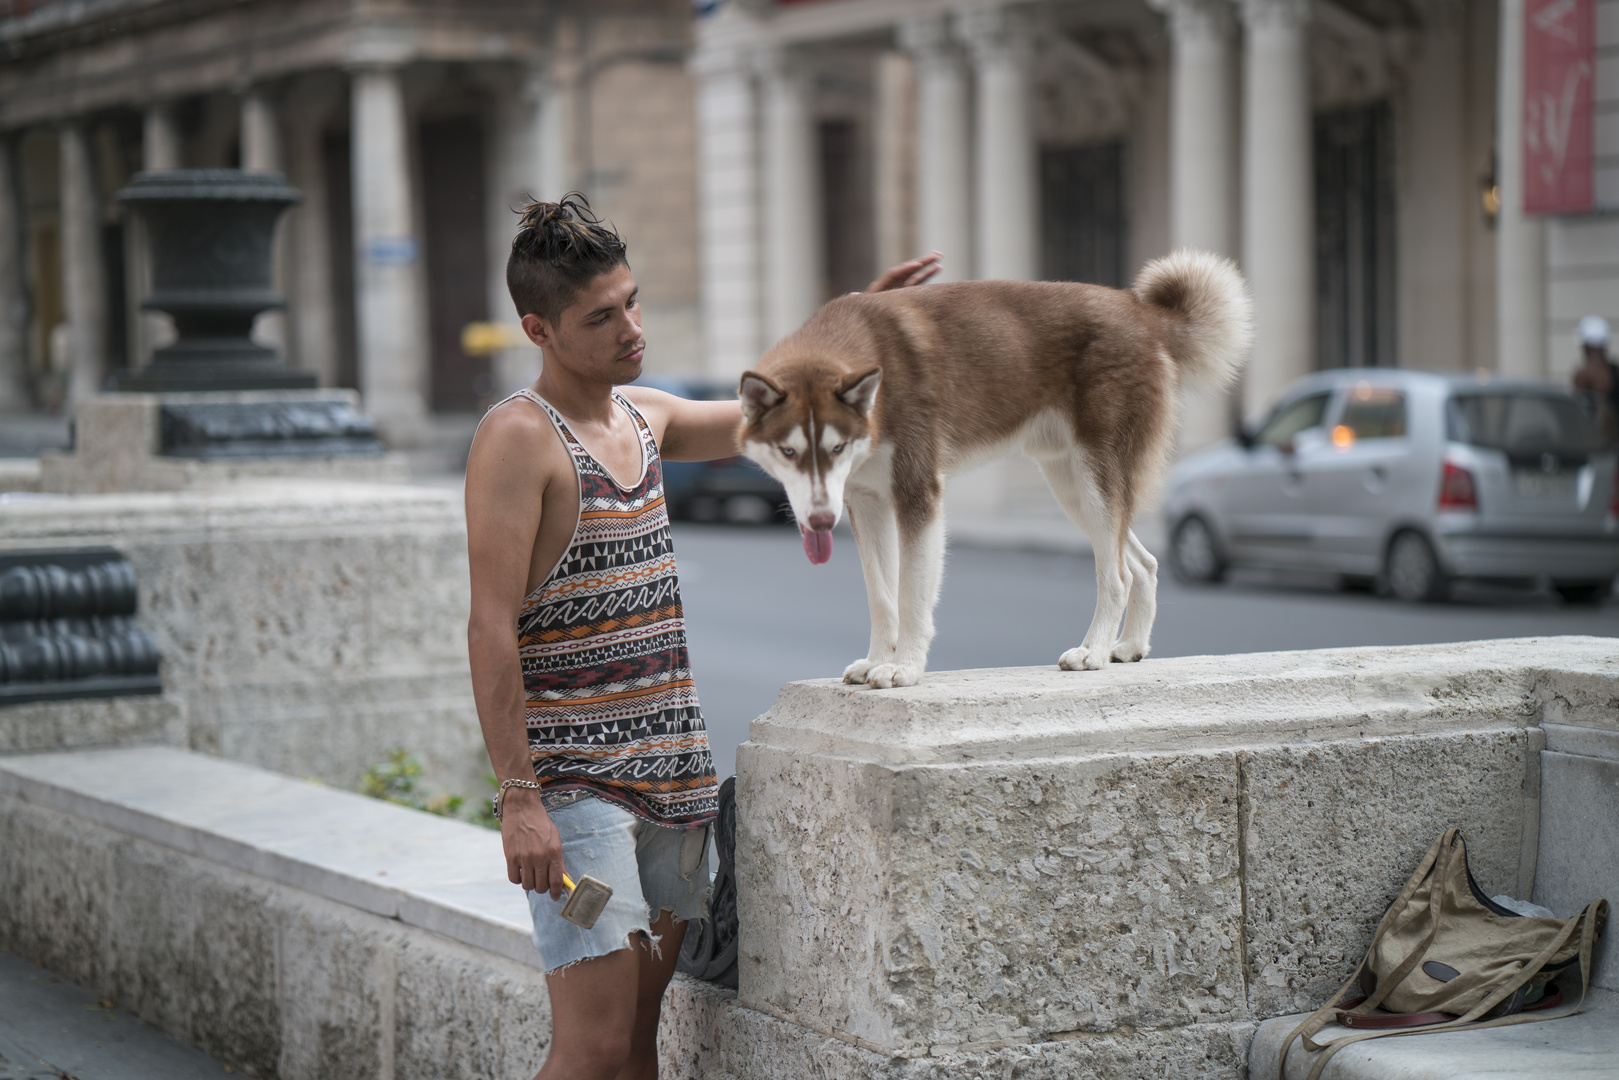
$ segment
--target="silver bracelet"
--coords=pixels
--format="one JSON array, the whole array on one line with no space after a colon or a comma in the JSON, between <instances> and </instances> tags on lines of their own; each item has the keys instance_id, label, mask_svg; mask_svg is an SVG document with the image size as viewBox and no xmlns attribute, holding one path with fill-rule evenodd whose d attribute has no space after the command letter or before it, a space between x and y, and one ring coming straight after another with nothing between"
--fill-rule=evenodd
<instances>
[{"instance_id":1,"label":"silver bracelet","mask_svg":"<svg viewBox=\"0 0 1619 1080\"><path fill-rule=\"evenodd\" d=\"M496 795L492 799L492 812L497 821L502 820L503 800L507 790L513 787L539 790L543 789L543 784L537 781L518 779L508 779L501 782Z\"/></svg>"}]
</instances>

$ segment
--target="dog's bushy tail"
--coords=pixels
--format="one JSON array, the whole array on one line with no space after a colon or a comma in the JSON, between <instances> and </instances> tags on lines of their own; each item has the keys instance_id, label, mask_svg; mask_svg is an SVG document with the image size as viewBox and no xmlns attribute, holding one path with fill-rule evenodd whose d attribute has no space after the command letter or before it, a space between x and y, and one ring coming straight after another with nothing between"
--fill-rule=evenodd
<instances>
[{"instance_id":1,"label":"dog's bushy tail","mask_svg":"<svg viewBox=\"0 0 1619 1080\"><path fill-rule=\"evenodd\" d=\"M1138 299L1175 315L1180 327L1167 335L1183 383L1198 389L1219 389L1230 385L1244 366L1253 341L1253 305L1246 281L1231 260L1203 250L1181 249L1146 264L1137 276L1132 290Z\"/></svg>"}]
</instances>

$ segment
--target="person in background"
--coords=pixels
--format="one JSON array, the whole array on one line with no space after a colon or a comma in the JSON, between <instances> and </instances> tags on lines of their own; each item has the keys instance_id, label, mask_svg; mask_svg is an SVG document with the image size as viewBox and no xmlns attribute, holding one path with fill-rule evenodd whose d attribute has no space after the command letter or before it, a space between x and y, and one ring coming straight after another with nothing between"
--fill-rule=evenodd
<instances>
[{"instance_id":1,"label":"person in background","mask_svg":"<svg viewBox=\"0 0 1619 1080\"><path fill-rule=\"evenodd\" d=\"M1610 326L1607 320L1599 316L1589 315L1581 319L1578 325L1577 334L1583 353L1582 365L1574 372L1573 381L1576 391L1589 395L1597 402L1599 422L1609 444L1619 440L1619 366L1609 359L1607 351L1610 341Z\"/></svg>"}]
</instances>

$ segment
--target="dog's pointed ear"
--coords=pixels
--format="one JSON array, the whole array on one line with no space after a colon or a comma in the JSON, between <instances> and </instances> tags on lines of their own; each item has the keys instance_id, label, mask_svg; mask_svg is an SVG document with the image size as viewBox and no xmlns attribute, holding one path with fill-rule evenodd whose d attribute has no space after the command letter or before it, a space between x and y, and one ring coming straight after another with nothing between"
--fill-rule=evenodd
<instances>
[{"instance_id":1,"label":"dog's pointed ear","mask_svg":"<svg viewBox=\"0 0 1619 1080\"><path fill-rule=\"evenodd\" d=\"M749 371L741 376L738 393L745 421L751 422L764 412L780 402L785 395L782 391L762 375Z\"/></svg>"},{"instance_id":2,"label":"dog's pointed ear","mask_svg":"<svg viewBox=\"0 0 1619 1080\"><path fill-rule=\"evenodd\" d=\"M840 399L863 416L869 417L881 379L881 368L874 368L848 381L837 393Z\"/></svg>"}]
</instances>

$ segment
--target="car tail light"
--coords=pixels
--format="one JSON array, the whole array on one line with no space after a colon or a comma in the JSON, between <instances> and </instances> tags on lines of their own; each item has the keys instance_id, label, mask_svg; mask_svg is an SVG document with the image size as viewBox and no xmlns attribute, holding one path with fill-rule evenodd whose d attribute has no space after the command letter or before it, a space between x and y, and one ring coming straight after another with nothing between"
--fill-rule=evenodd
<instances>
[{"instance_id":1,"label":"car tail light","mask_svg":"<svg viewBox=\"0 0 1619 1080\"><path fill-rule=\"evenodd\" d=\"M1438 504L1439 510L1477 510L1476 486L1473 474L1466 469L1447 461L1443 465Z\"/></svg>"},{"instance_id":2,"label":"car tail light","mask_svg":"<svg viewBox=\"0 0 1619 1080\"><path fill-rule=\"evenodd\" d=\"M1619 465L1616 465L1614 479L1611 491L1608 512L1609 516L1619 517Z\"/></svg>"}]
</instances>

